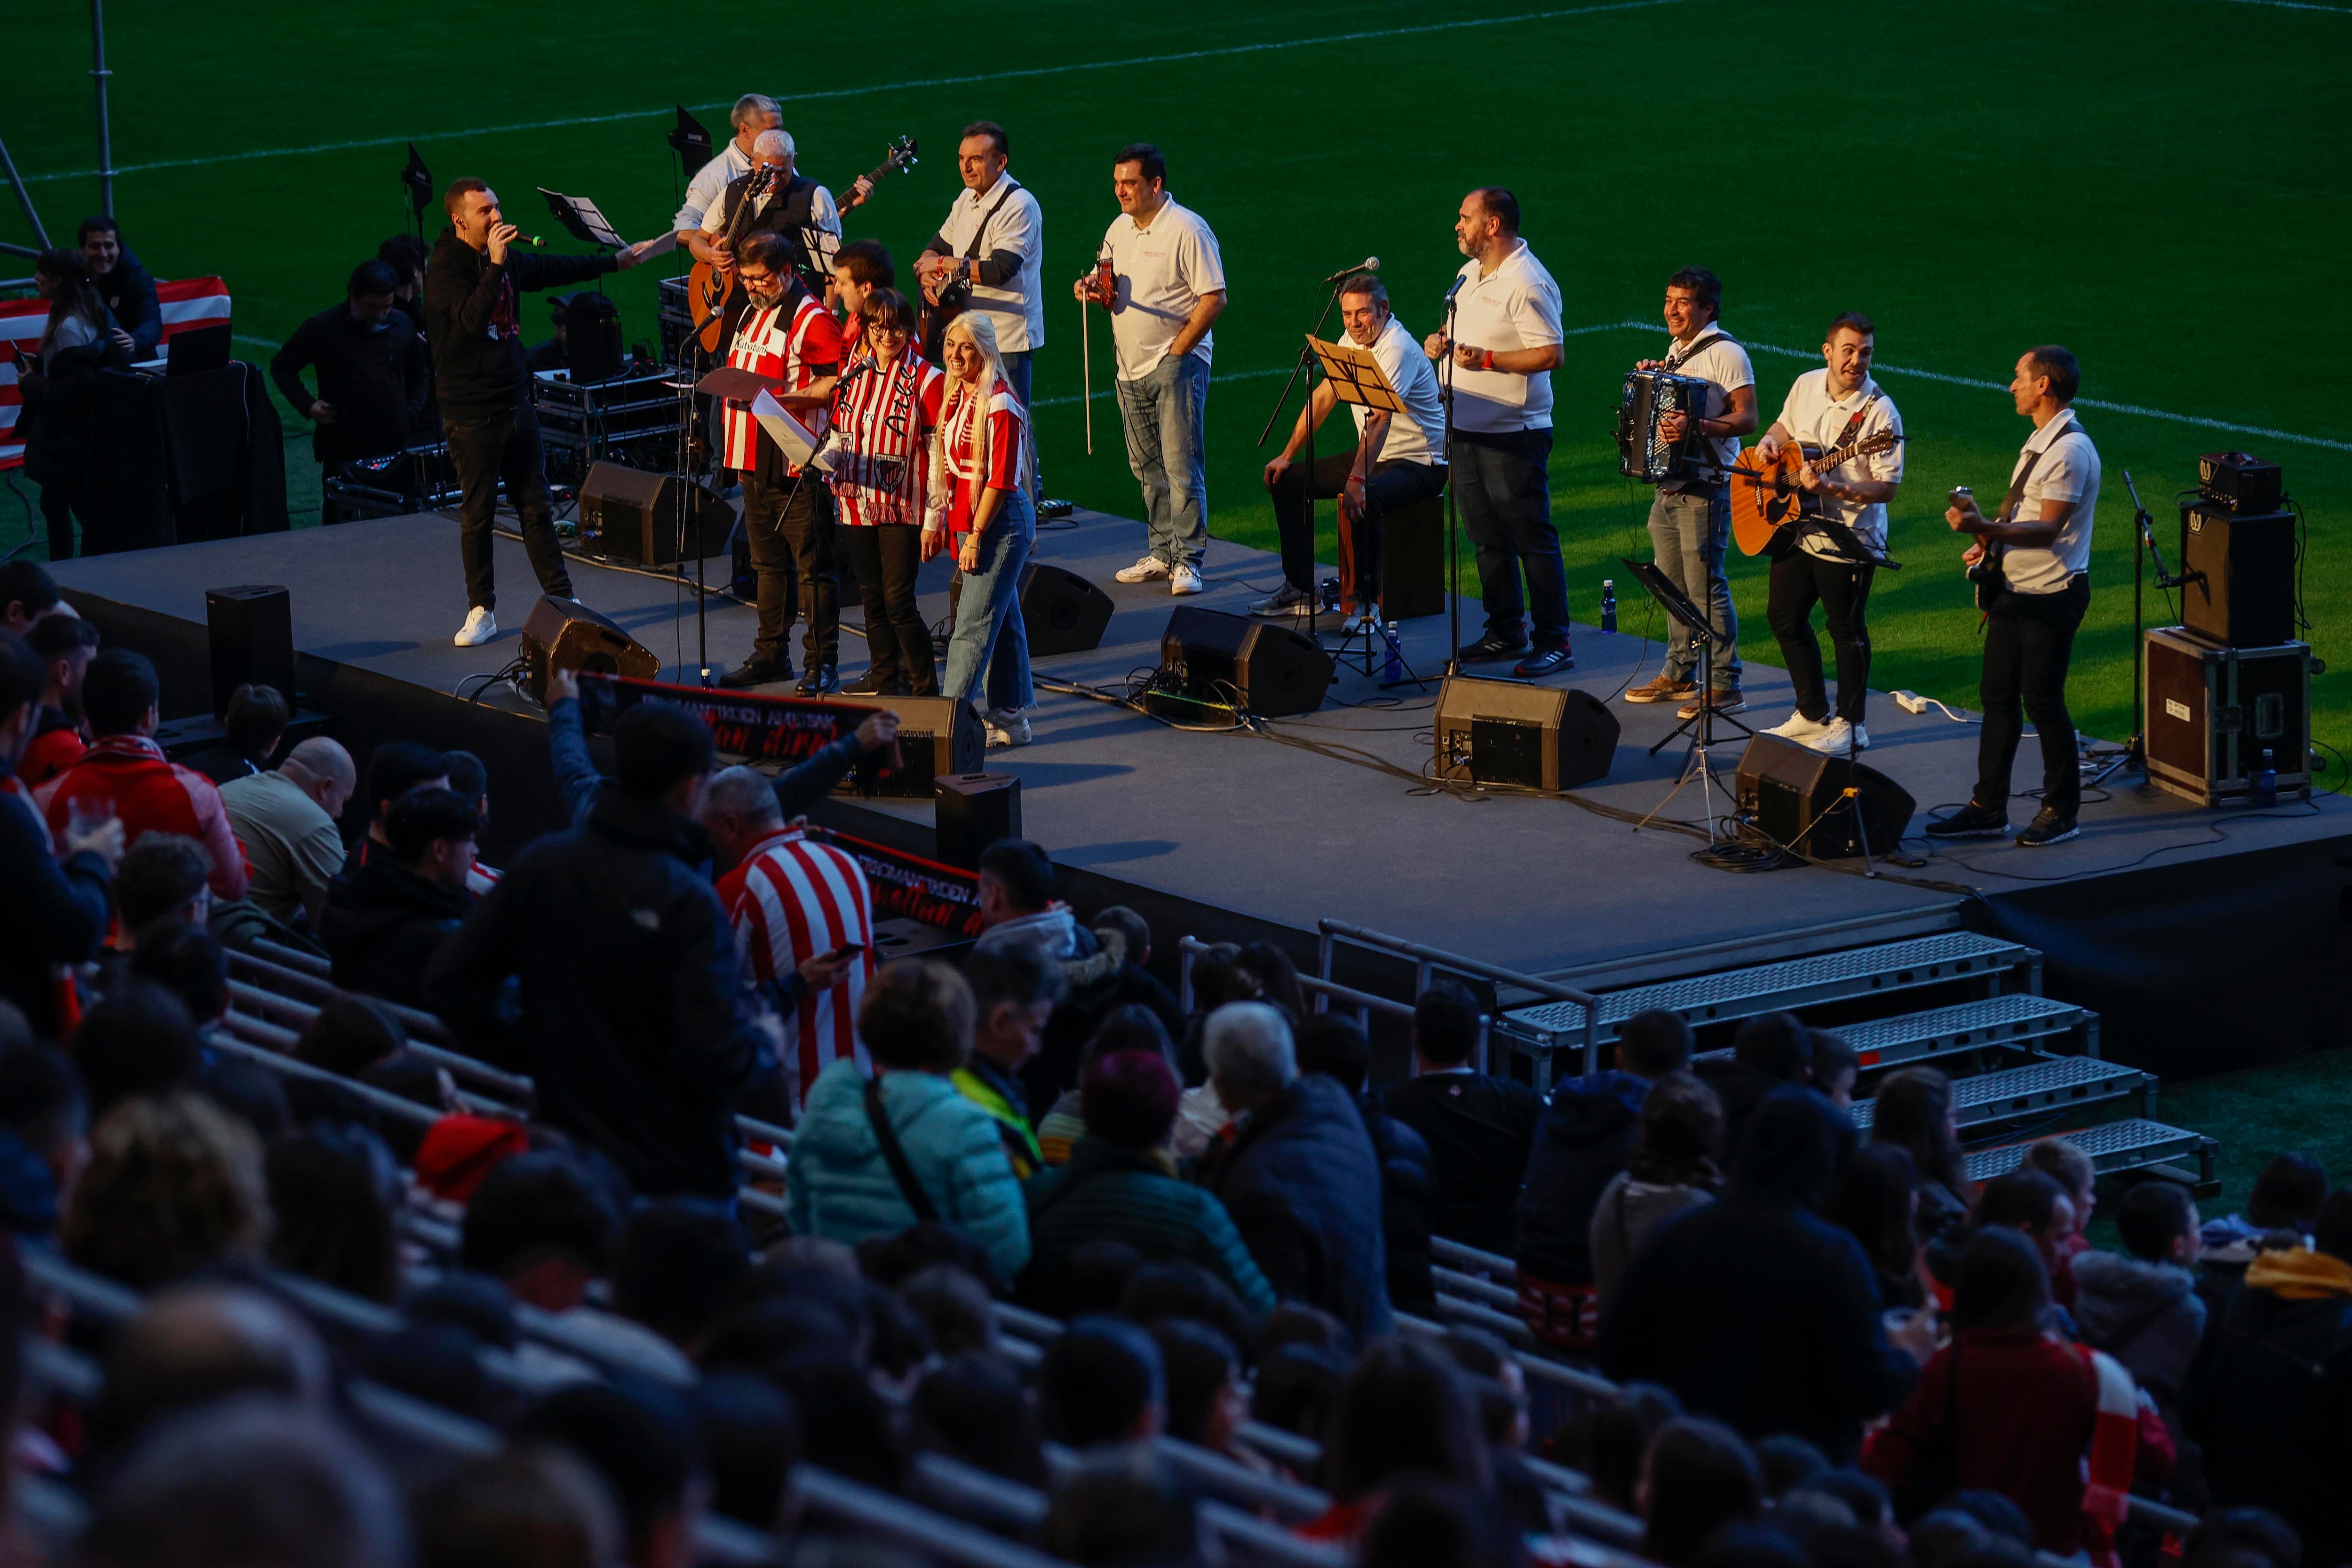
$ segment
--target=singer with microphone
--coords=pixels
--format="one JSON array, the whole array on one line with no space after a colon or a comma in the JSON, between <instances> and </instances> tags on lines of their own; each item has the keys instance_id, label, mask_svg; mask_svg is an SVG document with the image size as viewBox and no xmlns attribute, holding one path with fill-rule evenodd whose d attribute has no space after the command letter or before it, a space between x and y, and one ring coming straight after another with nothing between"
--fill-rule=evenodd
<instances>
[{"instance_id":1,"label":"singer with microphone","mask_svg":"<svg viewBox=\"0 0 2352 1568\"><path fill-rule=\"evenodd\" d=\"M499 482L503 480L533 570L544 593L569 599L573 593L552 522L552 502L543 472L541 437L530 395L530 381L517 310L517 294L577 282L638 264L651 241L610 255L541 256L519 250L528 241L501 216L496 194L479 178L452 181L444 196L448 221L426 263L422 302L447 447L463 495L460 546L470 611L454 640L458 647L485 644L496 637L492 528Z\"/></svg>"},{"instance_id":2,"label":"singer with microphone","mask_svg":"<svg viewBox=\"0 0 2352 1568\"><path fill-rule=\"evenodd\" d=\"M1466 260L1447 296L1454 307L1452 334L1432 333L1423 345L1430 360L1446 362L1453 395L1449 454L1461 521L1475 550L1486 617L1485 635L1458 651L1461 663L1496 662L1525 651L1512 673L1532 679L1573 668L1565 575L1559 539L1549 517L1548 461L1552 444L1550 373L1562 363L1561 300L1558 285L1519 236L1520 206L1509 190L1491 185L1468 193L1457 211L1456 243Z\"/></svg>"},{"instance_id":3,"label":"singer with microphone","mask_svg":"<svg viewBox=\"0 0 2352 1568\"><path fill-rule=\"evenodd\" d=\"M1353 615L1348 632L1379 613L1383 513L1442 494L1448 471L1444 458L1446 426L1435 369L1392 312L1387 290L1376 275L1380 260L1374 258L1339 277L1339 300L1347 340L1370 353L1406 408L1397 415L1351 405L1359 437L1356 445L1301 466L1297 457L1339 403L1329 381L1315 386L1281 453L1264 470L1279 529L1285 582L1274 595L1253 607L1253 614L1274 616L1307 615L1314 606L1313 500L1338 497L1342 567Z\"/></svg>"}]
</instances>

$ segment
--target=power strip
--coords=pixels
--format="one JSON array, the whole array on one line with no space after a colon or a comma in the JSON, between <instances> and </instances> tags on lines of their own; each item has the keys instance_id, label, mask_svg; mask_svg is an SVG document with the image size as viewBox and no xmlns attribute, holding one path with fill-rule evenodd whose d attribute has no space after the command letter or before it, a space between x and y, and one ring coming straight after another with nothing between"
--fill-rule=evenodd
<instances>
[{"instance_id":1,"label":"power strip","mask_svg":"<svg viewBox=\"0 0 2352 1568\"><path fill-rule=\"evenodd\" d=\"M1909 690L1896 690L1890 693L1891 698L1899 709L1913 715L1924 715L1932 708L1940 710L1947 718L1957 723L1979 723L1978 719L1957 711L1937 700L1927 699Z\"/></svg>"}]
</instances>

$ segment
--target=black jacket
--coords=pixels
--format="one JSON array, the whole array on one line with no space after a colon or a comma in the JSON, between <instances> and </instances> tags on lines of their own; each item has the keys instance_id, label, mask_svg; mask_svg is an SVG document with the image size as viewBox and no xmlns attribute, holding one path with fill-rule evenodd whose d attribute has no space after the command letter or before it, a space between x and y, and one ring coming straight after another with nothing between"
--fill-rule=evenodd
<instances>
[{"instance_id":1,"label":"black jacket","mask_svg":"<svg viewBox=\"0 0 2352 1568\"><path fill-rule=\"evenodd\" d=\"M103 277L92 279L121 329L131 336L136 346L133 357L142 360L152 358L161 342L163 324L156 282L134 254L126 247L121 251L114 268Z\"/></svg>"},{"instance_id":2,"label":"black jacket","mask_svg":"<svg viewBox=\"0 0 2352 1568\"><path fill-rule=\"evenodd\" d=\"M1126 952L1124 938L1115 931L1087 931L1082 927L1081 946L1092 949L1059 961L1066 988L1044 1030L1040 1052L1024 1067L1021 1076L1033 1118L1041 1118L1076 1080L1084 1049L1106 1018L1120 1007L1132 1004L1149 1007L1169 1030L1171 1040L1182 1037L1185 1018L1172 994L1158 979L1134 963Z\"/></svg>"},{"instance_id":3,"label":"black jacket","mask_svg":"<svg viewBox=\"0 0 2352 1568\"><path fill-rule=\"evenodd\" d=\"M436 958L425 976L425 1004L450 1023L463 1047L532 1074L543 1119L609 1154L644 1194L728 1196L738 1187L731 1108L755 1066L757 1039L745 1009L733 931L710 884L693 868L710 853L699 827L661 805L605 789L583 826L545 837L528 847ZM497 1000L503 980L520 976L520 1020L502 1017Z\"/></svg>"},{"instance_id":4,"label":"black jacket","mask_svg":"<svg viewBox=\"0 0 2352 1568\"><path fill-rule=\"evenodd\" d=\"M315 426L313 453L324 466L396 452L410 445L429 389L428 366L421 340L404 313L390 311L381 330L369 331L353 320L348 300L307 319L270 360L270 374L280 393L296 413L307 418L315 395L302 384L299 372L311 367L316 383L315 399L331 405L334 421Z\"/></svg>"},{"instance_id":5,"label":"black jacket","mask_svg":"<svg viewBox=\"0 0 2352 1568\"><path fill-rule=\"evenodd\" d=\"M1545 1109L1541 1097L1527 1085L1481 1073L1427 1073L1387 1089L1382 1109L1420 1133L1429 1147L1436 1185L1431 1225L1434 1234L1504 1258L1515 1253L1514 1218L1536 1129Z\"/></svg>"},{"instance_id":6,"label":"black jacket","mask_svg":"<svg viewBox=\"0 0 2352 1568\"><path fill-rule=\"evenodd\" d=\"M1590 1237L1591 1218L1608 1184L1623 1167L1638 1136L1641 1108L1651 1086L1645 1079L1612 1068L1559 1084L1536 1134L1517 1212L1516 1259L1529 1274L1554 1285L1579 1286L1594 1282Z\"/></svg>"},{"instance_id":7,"label":"black jacket","mask_svg":"<svg viewBox=\"0 0 2352 1568\"><path fill-rule=\"evenodd\" d=\"M1304 1074L1275 1100L1247 1114L1231 1143L1203 1169L1200 1180L1219 1197L1278 1298L1306 1302L1334 1314L1362 1343L1389 1332L1392 1319L1380 1210L1381 1172L1360 1113L1346 1089L1327 1076Z\"/></svg>"},{"instance_id":8,"label":"black jacket","mask_svg":"<svg viewBox=\"0 0 2352 1568\"><path fill-rule=\"evenodd\" d=\"M2239 1291L2225 1324L2193 1373L2183 1404L2187 1430L2202 1446L2212 1502L2219 1507L2258 1506L2279 1513L2301 1533L2306 1563L2341 1563L2352 1551L2352 1519L2345 1505L2346 1477L2352 1474L2352 1297L2334 1293L2299 1300L2250 1283Z\"/></svg>"},{"instance_id":9,"label":"black jacket","mask_svg":"<svg viewBox=\"0 0 2352 1568\"><path fill-rule=\"evenodd\" d=\"M0 994L24 1011L37 1038L55 1036L56 1021L50 967L53 963L79 963L93 958L107 931L111 875L96 854L85 852L57 859L47 827L30 800L16 789L12 763L0 758L0 887L8 890L0 900Z\"/></svg>"},{"instance_id":10,"label":"black jacket","mask_svg":"<svg viewBox=\"0 0 2352 1568\"><path fill-rule=\"evenodd\" d=\"M495 265L445 227L428 259L423 296L426 332L443 417L449 424L475 423L511 412L528 401L530 384L517 310L517 294L583 280L618 269L616 256L541 256L511 247L503 265Z\"/></svg>"},{"instance_id":11,"label":"black jacket","mask_svg":"<svg viewBox=\"0 0 2352 1568\"><path fill-rule=\"evenodd\" d=\"M331 954L336 985L405 1005L422 1005L423 978L434 957L463 921L475 901L467 889L447 889L393 862L387 852L364 862L348 880L331 884L320 921L320 939Z\"/></svg>"},{"instance_id":12,"label":"black jacket","mask_svg":"<svg viewBox=\"0 0 2352 1568\"><path fill-rule=\"evenodd\" d=\"M25 447L24 462L26 476L40 485L78 485L89 479L94 451L100 373L127 366L131 358L110 339L58 352L44 369L26 374L20 381L21 405L17 430Z\"/></svg>"},{"instance_id":13,"label":"black jacket","mask_svg":"<svg viewBox=\"0 0 2352 1568\"><path fill-rule=\"evenodd\" d=\"M1394 1310L1423 1316L1434 1316L1435 1301L1431 1223L1435 1184L1428 1144L1412 1128L1381 1111L1375 1099L1368 1094L1358 1100L1380 1167L1381 1212L1388 1289Z\"/></svg>"}]
</instances>

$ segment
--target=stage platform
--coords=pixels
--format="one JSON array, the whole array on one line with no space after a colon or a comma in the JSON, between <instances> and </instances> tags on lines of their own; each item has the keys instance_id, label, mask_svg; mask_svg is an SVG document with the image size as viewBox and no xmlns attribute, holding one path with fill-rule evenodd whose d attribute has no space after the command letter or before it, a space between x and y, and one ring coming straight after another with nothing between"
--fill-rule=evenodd
<instances>
[{"instance_id":1,"label":"stage platform","mask_svg":"<svg viewBox=\"0 0 2352 1568\"><path fill-rule=\"evenodd\" d=\"M1404 654L1428 685L1381 692L1376 679L1345 668L1322 711L1234 732L1181 731L1079 690L1115 693L1153 665L1173 601L1163 584L1119 585L1110 575L1143 550L1140 523L1084 511L1041 532L1039 554L1101 584L1118 607L1101 648L1039 662L1040 698L1030 747L989 753L988 767L1021 776L1025 829L1066 868L1081 908L1124 900L1144 909L1169 950L1180 931L1212 938L1272 937L1307 957L1318 920L1332 916L1524 971L1603 984L1696 967L1696 954L1775 941L1793 952L1967 923L2022 937L2049 952L2053 992L2100 1008L2117 1054L2163 1071L2214 1063L2200 1041L2264 1060L2335 1039L2338 1010L2314 988L2352 957L2338 904L2352 805L2332 795L2262 813L2201 810L2119 777L2084 808L2080 839L2040 851L1984 840L1939 855L1918 834L1929 810L1965 800L1974 772L1976 729L1934 711L1913 717L1874 694L1867 762L1902 784L1920 803L1902 866L1732 874L1694 862L1703 797L1693 784L1647 831L1566 800L1433 788L1426 780L1446 617L1405 622ZM466 610L454 520L425 514L70 562L56 569L69 598L115 640L151 652L165 672L167 717L207 709L205 590L257 582L290 587L304 704L331 713L357 755L394 734L478 750L491 765L494 816L484 848L494 862L554 823L539 717L515 692L475 680L511 660L536 589L519 542L497 543L503 631L489 646L460 650L448 641ZM1611 700L1624 727L1609 776L1573 794L1622 814L1656 807L1683 765L1683 744L1645 754L1676 722L1671 708L1626 706L1613 696L1658 668L1657 616L1630 579L1620 578L1621 632L1575 628L1576 669L1554 679ZM575 592L656 652L674 679L697 658L695 595L671 578L573 562ZM1239 612L1279 581L1271 555L1213 541L1200 605ZM843 799L822 814L841 826L922 849L929 841L929 805ZM731 666L749 651L753 616L732 599L709 599L712 659ZM1746 721L1762 729L1790 711L1784 672L1749 663ZM1738 745L1717 748L1716 812L1726 813ZM926 615L945 615L946 562L926 570ZM862 639L844 634L844 676L864 668ZM2029 738L2017 775L2030 784L2038 763ZM1475 601L1464 606L1465 640L1479 631Z\"/></svg>"}]
</instances>

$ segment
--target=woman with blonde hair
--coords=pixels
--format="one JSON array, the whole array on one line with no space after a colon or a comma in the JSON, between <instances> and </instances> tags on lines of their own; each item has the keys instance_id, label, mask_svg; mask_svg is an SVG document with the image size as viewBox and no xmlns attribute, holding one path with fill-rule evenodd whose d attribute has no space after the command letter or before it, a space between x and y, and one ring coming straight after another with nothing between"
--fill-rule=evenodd
<instances>
[{"instance_id":1,"label":"woman with blonde hair","mask_svg":"<svg viewBox=\"0 0 2352 1568\"><path fill-rule=\"evenodd\" d=\"M1025 632L1019 607L1019 578L1034 545L1034 455L1028 414L1004 368L992 322L982 314L968 311L948 325L942 347L949 384L933 451L921 553L927 561L953 545L961 584L941 689L942 696L980 706L992 747L1027 744L1031 729L1023 710L1034 703Z\"/></svg>"}]
</instances>

